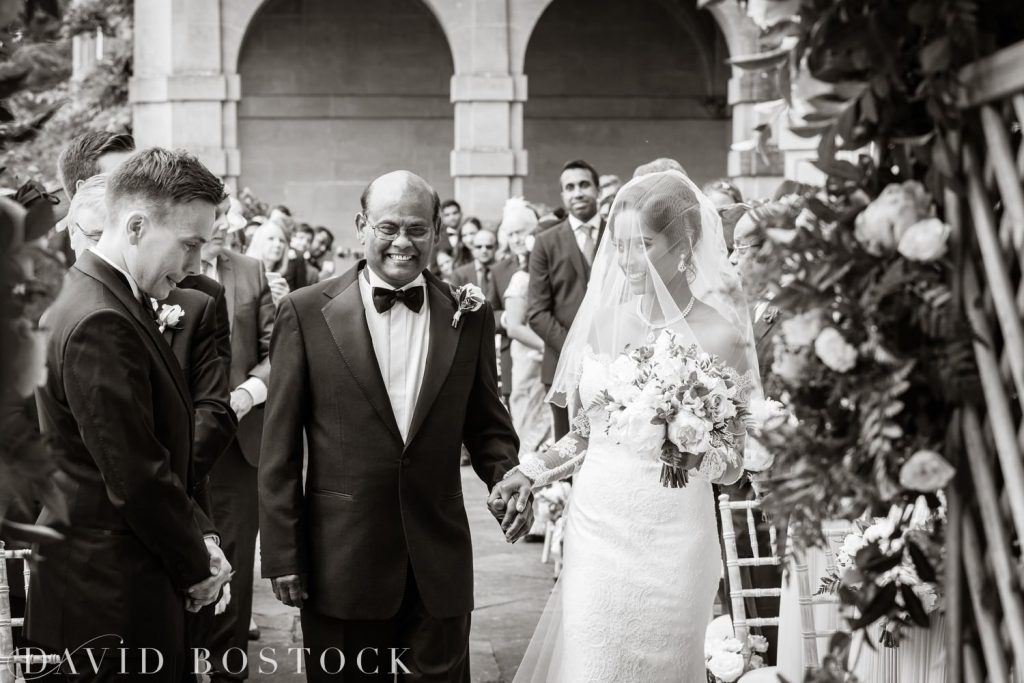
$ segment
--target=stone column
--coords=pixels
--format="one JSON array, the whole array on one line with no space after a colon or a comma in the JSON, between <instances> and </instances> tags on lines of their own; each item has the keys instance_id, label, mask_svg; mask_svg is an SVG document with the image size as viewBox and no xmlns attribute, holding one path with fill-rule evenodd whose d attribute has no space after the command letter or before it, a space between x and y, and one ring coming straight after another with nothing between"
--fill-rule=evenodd
<instances>
[{"instance_id":1,"label":"stone column","mask_svg":"<svg viewBox=\"0 0 1024 683\"><path fill-rule=\"evenodd\" d=\"M507 0L472 0L459 3L458 11L444 12L445 29L455 53L455 73L451 82L451 100L454 106L454 148L451 155L451 173L454 179L455 194L463 207L464 214L477 216L492 224L498 220L505 201L509 196L522 193L523 178L527 171L527 156L523 146L523 105L526 99L526 76L512 74L510 67L509 26Z\"/></svg>"},{"instance_id":2,"label":"stone column","mask_svg":"<svg viewBox=\"0 0 1024 683\"><path fill-rule=\"evenodd\" d=\"M134 76L129 84L129 98L132 105L134 133L138 147L157 146L187 149L197 155L210 169L233 187L239 174L239 157L236 138L235 111L241 93L238 74L225 74L222 65L220 0L135 0Z\"/></svg>"},{"instance_id":3,"label":"stone column","mask_svg":"<svg viewBox=\"0 0 1024 683\"><path fill-rule=\"evenodd\" d=\"M764 73L736 70L729 82L729 102L732 112L732 139L734 143L750 139L755 136L755 128L762 123L763 118L755 109L755 105L775 98L776 90L774 83ZM770 197L781 181L784 171L783 154L773 144L766 156L758 150L738 151L730 150L727 163L728 175L735 179L745 198L757 198ZM776 140L780 131L773 131Z\"/></svg>"}]
</instances>

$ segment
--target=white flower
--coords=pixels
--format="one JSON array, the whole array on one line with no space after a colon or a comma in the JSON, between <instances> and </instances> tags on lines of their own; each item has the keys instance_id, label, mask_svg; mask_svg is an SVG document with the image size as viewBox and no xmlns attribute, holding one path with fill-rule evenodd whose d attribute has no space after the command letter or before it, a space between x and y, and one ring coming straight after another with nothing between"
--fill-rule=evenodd
<instances>
[{"instance_id":1,"label":"white flower","mask_svg":"<svg viewBox=\"0 0 1024 683\"><path fill-rule=\"evenodd\" d=\"M710 423L688 411L682 409L668 425L668 438L681 452L699 454L704 453L710 446L709 434L711 427Z\"/></svg>"},{"instance_id":2,"label":"white flower","mask_svg":"<svg viewBox=\"0 0 1024 683\"><path fill-rule=\"evenodd\" d=\"M945 255L949 238L951 233L951 227L937 218L926 218L908 227L898 243L898 250L901 255L912 261L927 262L935 261Z\"/></svg>"},{"instance_id":3,"label":"white flower","mask_svg":"<svg viewBox=\"0 0 1024 683\"><path fill-rule=\"evenodd\" d=\"M774 349L774 359L771 371L789 384L799 384L803 379L808 362L806 352L793 352L786 349L784 344L777 344Z\"/></svg>"},{"instance_id":4,"label":"white flower","mask_svg":"<svg viewBox=\"0 0 1024 683\"><path fill-rule=\"evenodd\" d=\"M629 445L631 449L641 453L660 452L666 436L665 425L652 424L655 413L654 403L646 396L642 394L626 404L623 410L614 413L614 419L618 426L622 442Z\"/></svg>"},{"instance_id":5,"label":"white flower","mask_svg":"<svg viewBox=\"0 0 1024 683\"><path fill-rule=\"evenodd\" d=\"M747 16L763 30L768 29L782 21L793 19L799 14L801 4L800 0L749 0L747 7Z\"/></svg>"},{"instance_id":6,"label":"white flower","mask_svg":"<svg viewBox=\"0 0 1024 683\"><path fill-rule=\"evenodd\" d=\"M184 315L184 311L180 305L171 305L163 304L160 309L157 315L157 321L159 329L161 333L166 329L179 329Z\"/></svg>"},{"instance_id":7,"label":"white flower","mask_svg":"<svg viewBox=\"0 0 1024 683\"><path fill-rule=\"evenodd\" d=\"M801 348L809 346L813 343L822 328L822 311L818 309L812 309L786 319L779 325L786 343L790 346L796 348Z\"/></svg>"},{"instance_id":8,"label":"white flower","mask_svg":"<svg viewBox=\"0 0 1024 683\"><path fill-rule=\"evenodd\" d=\"M902 487L909 490L925 492L935 492L945 487L953 477L956 471L939 453L931 450L918 450L902 466L899 475L899 482Z\"/></svg>"},{"instance_id":9,"label":"white flower","mask_svg":"<svg viewBox=\"0 0 1024 683\"><path fill-rule=\"evenodd\" d=\"M743 469L749 472L762 472L770 468L774 462L774 456L762 443L752 436L748 436L745 443L743 463Z\"/></svg>"},{"instance_id":10,"label":"white flower","mask_svg":"<svg viewBox=\"0 0 1024 683\"><path fill-rule=\"evenodd\" d=\"M856 348L849 344L838 330L830 327L823 330L818 336L814 343L815 353L824 364L836 372L844 373L849 371L855 366L857 358Z\"/></svg>"},{"instance_id":11,"label":"white flower","mask_svg":"<svg viewBox=\"0 0 1024 683\"><path fill-rule=\"evenodd\" d=\"M930 583L919 583L918 585L914 585L912 589L920 600L926 613L932 613L938 608L939 598L935 585Z\"/></svg>"},{"instance_id":12,"label":"white flower","mask_svg":"<svg viewBox=\"0 0 1024 683\"><path fill-rule=\"evenodd\" d=\"M850 568L858 552L868 544L860 533L853 533L847 535L839 551L836 556L836 562L840 571Z\"/></svg>"},{"instance_id":13,"label":"white flower","mask_svg":"<svg viewBox=\"0 0 1024 683\"><path fill-rule=\"evenodd\" d=\"M752 651L756 653L763 653L768 650L769 644L766 637L759 635L751 635L748 639Z\"/></svg>"},{"instance_id":14,"label":"white flower","mask_svg":"<svg viewBox=\"0 0 1024 683\"><path fill-rule=\"evenodd\" d=\"M788 418L788 412L781 402L771 399L766 398L752 400L748 406L751 419L755 427L759 431L770 431L777 428L786 422Z\"/></svg>"},{"instance_id":15,"label":"white flower","mask_svg":"<svg viewBox=\"0 0 1024 683\"><path fill-rule=\"evenodd\" d=\"M726 683L731 683L735 681L744 673L745 665L743 655L739 652L731 652L723 650L717 652L707 660L707 669L717 678Z\"/></svg>"},{"instance_id":16,"label":"white flower","mask_svg":"<svg viewBox=\"0 0 1024 683\"><path fill-rule=\"evenodd\" d=\"M451 292L458 305L458 309L454 315L451 324L453 328L457 328L463 314L467 312L474 312L478 310L482 307L486 300L484 293L479 287L473 284L466 284L458 288L451 287Z\"/></svg>"},{"instance_id":17,"label":"white flower","mask_svg":"<svg viewBox=\"0 0 1024 683\"><path fill-rule=\"evenodd\" d=\"M866 544L872 542L879 541L884 543L886 547L895 530L895 524L890 518L879 518L863 532L863 539Z\"/></svg>"},{"instance_id":18,"label":"white flower","mask_svg":"<svg viewBox=\"0 0 1024 683\"><path fill-rule=\"evenodd\" d=\"M904 233L910 226L927 217L930 209L930 198L922 185L916 181L907 181L902 184L893 183L886 187L876 200L870 203L855 219L855 237L870 254L880 256L896 248Z\"/></svg>"},{"instance_id":19,"label":"white flower","mask_svg":"<svg viewBox=\"0 0 1024 683\"><path fill-rule=\"evenodd\" d=\"M721 390L711 394L708 398L708 406L711 419L716 423L724 422L737 415L736 405L726 396L724 384Z\"/></svg>"}]
</instances>

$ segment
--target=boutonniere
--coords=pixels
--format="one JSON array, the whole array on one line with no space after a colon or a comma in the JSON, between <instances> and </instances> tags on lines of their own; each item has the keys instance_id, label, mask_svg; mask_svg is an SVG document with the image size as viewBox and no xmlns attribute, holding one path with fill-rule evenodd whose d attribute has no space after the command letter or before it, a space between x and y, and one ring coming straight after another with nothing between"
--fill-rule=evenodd
<instances>
[{"instance_id":1,"label":"boutonniere","mask_svg":"<svg viewBox=\"0 0 1024 683\"><path fill-rule=\"evenodd\" d=\"M771 323L775 320L779 313L779 308L773 305L769 304L765 311L763 315L763 319L765 323Z\"/></svg>"},{"instance_id":2,"label":"boutonniere","mask_svg":"<svg viewBox=\"0 0 1024 683\"><path fill-rule=\"evenodd\" d=\"M458 309L455 313L452 320L452 327L457 328L464 313L477 311L482 307L485 301L485 297L482 290L477 286L473 284L466 284L458 288L451 287L451 292L457 303Z\"/></svg>"},{"instance_id":3,"label":"boutonniere","mask_svg":"<svg viewBox=\"0 0 1024 683\"><path fill-rule=\"evenodd\" d=\"M181 329L184 316L184 311L180 305L170 305L164 304L160 306L157 315L157 321L159 332L162 334L166 329L177 330Z\"/></svg>"}]
</instances>

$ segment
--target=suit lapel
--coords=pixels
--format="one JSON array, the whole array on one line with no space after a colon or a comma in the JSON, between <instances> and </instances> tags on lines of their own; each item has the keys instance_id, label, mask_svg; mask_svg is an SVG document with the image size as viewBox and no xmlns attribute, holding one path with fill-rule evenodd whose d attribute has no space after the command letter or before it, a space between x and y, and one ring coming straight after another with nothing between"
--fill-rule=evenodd
<instances>
[{"instance_id":1,"label":"suit lapel","mask_svg":"<svg viewBox=\"0 0 1024 683\"><path fill-rule=\"evenodd\" d=\"M564 250L569 254L569 258L581 279L585 282L589 280L590 269L584 258L577 242L570 224L567 220L564 224L564 228L560 229L559 236L562 242Z\"/></svg>"},{"instance_id":2,"label":"suit lapel","mask_svg":"<svg viewBox=\"0 0 1024 683\"><path fill-rule=\"evenodd\" d=\"M76 263L75 268L101 282L119 301L142 328L162 359L184 401L191 409L192 403L184 374L173 354L170 346L161 335L155 322L144 314L141 301L136 300L128 283L110 266L97 256L87 251Z\"/></svg>"},{"instance_id":3,"label":"suit lapel","mask_svg":"<svg viewBox=\"0 0 1024 683\"><path fill-rule=\"evenodd\" d=\"M457 328L452 327L451 322L456 310L455 303L447 289L447 285L428 273L426 277L427 283L427 293L430 309L429 339L426 363L422 382L409 429L406 445L411 443L434 403L450 371L456 352L462 328L466 323L465 318Z\"/></svg>"},{"instance_id":4,"label":"suit lapel","mask_svg":"<svg viewBox=\"0 0 1024 683\"><path fill-rule=\"evenodd\" d=\"M218 256L217 265L217 272L220 282L224 288L228 315L229 329L233 329L234 320L235 300L236 289L235 274L230 258L223 256Z\"/></svg>"},{"instance_id":5,"label":"suit lapel","mask_svg":"<svg viewBox=\"0 0 1024 683\"><path fill-rule=\"evenodd\" d=\"M362 264L344 276L338 278L332 286L324 290L324 294L329 300L321 310L331 334L346 366L353 377L388 428L401 440L401 436L372 343L358 282Z\"/></svg>"}]
</instances>

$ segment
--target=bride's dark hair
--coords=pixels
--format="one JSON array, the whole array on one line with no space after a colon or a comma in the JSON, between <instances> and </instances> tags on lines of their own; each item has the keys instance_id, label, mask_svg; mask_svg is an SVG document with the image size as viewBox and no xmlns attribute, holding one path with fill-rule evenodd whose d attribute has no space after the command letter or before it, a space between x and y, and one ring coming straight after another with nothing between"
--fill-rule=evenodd
<instances>
[{"instance_id":1,"label":"bride's dark hair","mask_svg":"<svg viewBox=\"0 0 1024 683\"><path fill-rule=\"evenodd\" d=\"M611 218L611 232L615 234L615 220L624 210L633 210L639 216L641 228L657 235L664 233L673 253L680 253L684 248L692 250L701 239L702 227L700 204L693 190L674 176L664 175L649 182L625 187L617 194ZM664 191L671 187L671 192Z\"/></svg>"}]
</instances>

